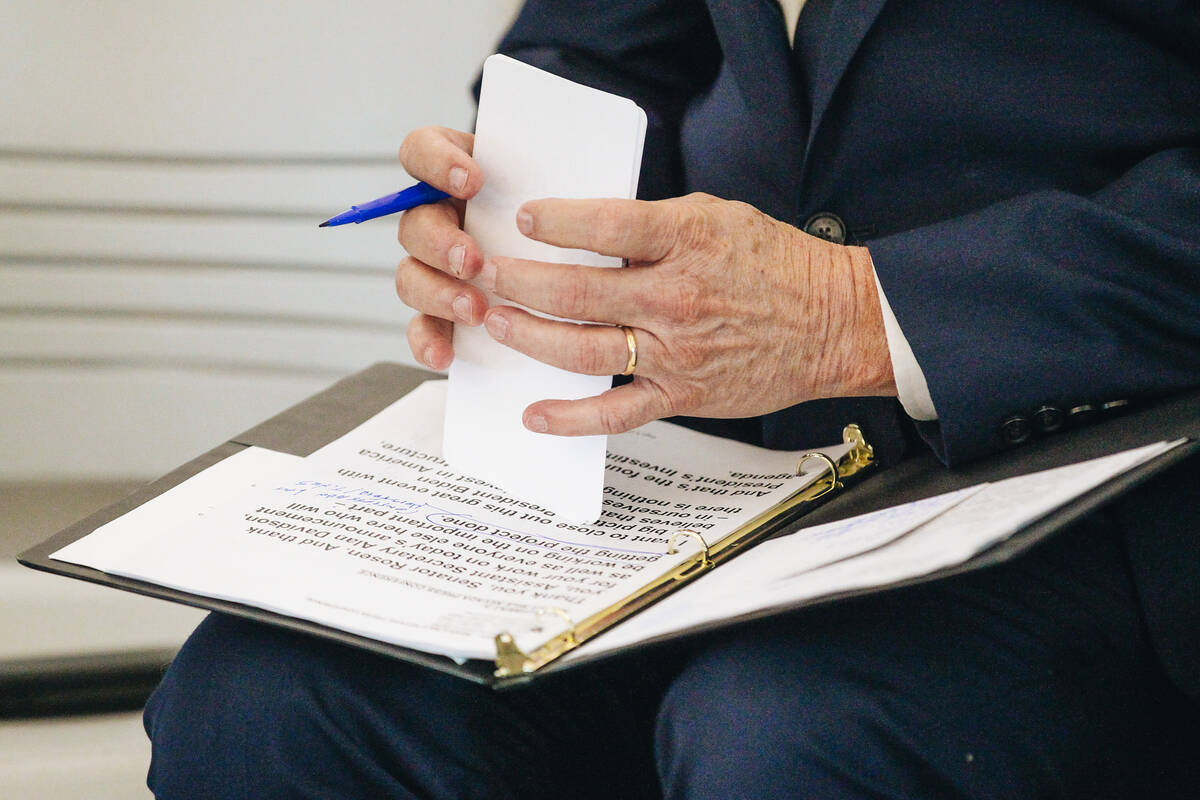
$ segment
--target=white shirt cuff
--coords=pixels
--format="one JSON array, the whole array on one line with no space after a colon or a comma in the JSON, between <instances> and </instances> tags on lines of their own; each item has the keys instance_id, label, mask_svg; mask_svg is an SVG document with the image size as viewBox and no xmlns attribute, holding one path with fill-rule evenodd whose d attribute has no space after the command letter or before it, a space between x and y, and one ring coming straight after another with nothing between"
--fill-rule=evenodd
<instances>
[{"instance_id":1,"label":"white shirt cuff","mask_svg":"<svg viewBox=\"0 0 1200 800\"><path fill-rule=\"evenodd\" d=\"M904 335L885 295L877 275L873 269L884 323L886 337L893 368L899 399L906 412L911 418L921 421L933 421L939 418L931 398L925 376L913 353L911 346Z\"/></svg>"}]
</instances>

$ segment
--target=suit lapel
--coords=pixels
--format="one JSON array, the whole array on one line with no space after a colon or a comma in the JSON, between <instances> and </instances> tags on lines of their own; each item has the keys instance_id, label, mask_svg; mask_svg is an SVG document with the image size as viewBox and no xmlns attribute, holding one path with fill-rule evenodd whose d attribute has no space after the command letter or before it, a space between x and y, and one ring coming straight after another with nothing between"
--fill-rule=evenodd
<instances>
[{"instance_id":1,"label":"suit lapel","mask_svg":"<svg viewBox=\"0 0 1200 800\"><path fill-rule=\"evenodd\" d=\"M841 79L862 42L884 5L885 0L832 0L819 24L822 29L811 32L809 40L819 42L816 59L810 59L812 74L805 76L805 86L798 83L790 44L786 37L777 0L707 0L727 65L741 88L750 114L762 128L763 140L775 144L764 155L776 163L764 164L764 169L775 169L774 175L795 175L802 162L786 143L805 136L805 159ZM806 25L805 12L801 12L799 25Z\"/></svg>"},{"instance_id":2,"label":"suit lapel","mask_svg":"<svg viewBox=\"0 0 1200 800\"><path fill-rule=\"evenodd\" d=\"M760 142L764 144L759 155L768 162L763 164L764 174L778 176L784 186L788 175L798 179L799 153L786 145L804 136L803 90L798 86L780 9L776 0L707 0L727 67L740 89Z\"/></svg>"},{"instance_id":3,"label":"suit lapel","mask_svg":"<svg viewBox=\"0 0 1200 800\"><path fill-rule=\"evenodd\" d=\"M805 153L805 159L838 85L868 31L880 13L885 0L832 0L826 19L821 21L824 31L815 31L812 38L820 42L813 74L806 77L811 103L811 114ZM801 12L799 25L805 25L805 12Z\"/></svg>"}]
</instances>

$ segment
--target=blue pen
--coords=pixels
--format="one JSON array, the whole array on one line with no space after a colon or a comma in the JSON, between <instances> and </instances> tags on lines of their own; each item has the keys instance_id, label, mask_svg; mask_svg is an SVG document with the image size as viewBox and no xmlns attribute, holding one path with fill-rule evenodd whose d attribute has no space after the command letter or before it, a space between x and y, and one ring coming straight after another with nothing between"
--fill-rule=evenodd
<instances>
[{"instance_id":1,"label":"blue pen","mask_svg":"<svg viewBox=\"0 0 1200 800\"><path fill-rule=\"evenodd\" d=\"M395 193L358 205L320 224L319 227L336 226L351 223L358 223L379 217L401 212L421 205L434 203L451 196L423 182L419 183Z\"/></svg>"}]
</instances>

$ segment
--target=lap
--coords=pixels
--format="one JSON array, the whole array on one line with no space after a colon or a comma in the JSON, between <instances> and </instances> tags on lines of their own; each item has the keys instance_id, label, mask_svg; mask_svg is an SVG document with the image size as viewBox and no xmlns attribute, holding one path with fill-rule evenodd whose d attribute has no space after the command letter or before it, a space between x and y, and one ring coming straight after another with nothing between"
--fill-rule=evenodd
<instances>
[{"instance_id":1,"label":"lap","mask_svg":"<svg viewBox=\"0 0 1200 800\"><path fill-rule=\"evenodd\" d=\"M602 742L606 756L632 766L595 797L639 797L635 787L654 783L648 731L654 705L639 695L651 680L627 684L599 670L592 681L547 681L530 690L498 692L459 678L323 640L215 613L205 620L181 650L146 708L145 719L154 747L149 783L158 797L215 798L442 798L591 797L575 783L583 773L577 759L589 757ZM636 741L630 731L647 731L645 741Z\"/></svg>"},{"instance_id":2,"label":"lap","mask_svg":"<svg viewBox=\"0 0 1200 800\"><path fill-rule=\"evenodd\" d=\"M1011 564L934 584L851 602L746 628L711 643L677 676L664 698L657 729L660 769L668 797L1142 797L1168 744L1160 736L1167 691L1150 657L1119 544L1102 517L1094 519ZM735 726L740 731L736 749L722 746ZM747 753L757 762L746 768Z\"/></svg>"},{"instance_id":3,"label":"lap","mask_svg":"<svg viewBox=\"0 0 1200 800\"><path fill-rule=\"evenodd\" d=\"M1143 779L1160 744L1154 739L1161 698L1122 557L1102 519L1097 518L1009 565L934 584L788 616L537 681L531 688L499 693L452 677L302 635L214 615L190 639L147 708L147 725L155 744L150 784L161 797L588 797L806 797L877 797L1124 796L1122 788Z\"/></svg>"}]
</instances>

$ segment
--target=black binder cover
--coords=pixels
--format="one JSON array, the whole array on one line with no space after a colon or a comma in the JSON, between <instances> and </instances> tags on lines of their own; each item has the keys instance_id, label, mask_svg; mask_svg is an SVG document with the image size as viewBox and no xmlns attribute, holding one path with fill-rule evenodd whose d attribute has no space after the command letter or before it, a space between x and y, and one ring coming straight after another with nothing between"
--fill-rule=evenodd
<instances>
[{"instance_id":1,"label":"black binder cover","mask_svg":"<svg viewBox=\"0 0 1200 800\"><path fill-rule=\"evenodd\" d=\"M191 461L110 506L74 524L19 556L19 562L29 567L189 605L242 616L313 634L497 687L513 685L621 653L610 653L546 665L533 676L496 679L492 662L471 661L461 664L447 658L375 640L314 623L232 602L205 597L50 559L50 554L243 448L254 445L303 457L345 433L436 374L397 364L379 363L349 377ZM1200 438L1200 392L1192 391L1085 427L1056 434L959 469L948 470L929 452L899 463L834 496L779 533L784 533L969 486L1060 466L1159 441ZM637 645L637 649L670 639L715 630L752 619L930 581L1003 562L1022 553L1060 529L1133 488L1152 475L1200 451L1200 443L1190 441L1086 493L962 564L887 586L857 590L804 602L787 609L770 609L679 632Z\"/></svg>"}]
</instances>

